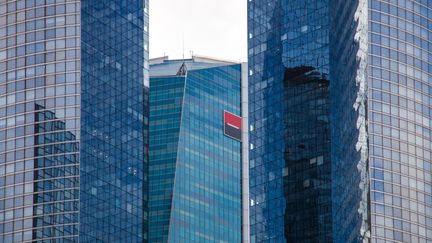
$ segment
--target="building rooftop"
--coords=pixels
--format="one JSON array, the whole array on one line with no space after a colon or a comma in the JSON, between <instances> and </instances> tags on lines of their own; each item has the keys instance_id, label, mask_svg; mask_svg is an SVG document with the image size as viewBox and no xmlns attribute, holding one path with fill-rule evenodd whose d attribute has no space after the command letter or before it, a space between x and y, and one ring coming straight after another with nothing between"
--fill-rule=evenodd
<instances>
[{"instance_id":1,"label":"building rooftop","mask_svg":"<svg viewBox=\"0 0 432 243\"><path fill-rule=\"evenodd\" d=\"M150 59L150 77L167 76L181 76L185 75L186 71L196 70L231 65L236 64L240 64L240 62L226 60L209 57L195 55L188 59L176 59L170 60L167 56Z\"/></svg>"}]
</instances>

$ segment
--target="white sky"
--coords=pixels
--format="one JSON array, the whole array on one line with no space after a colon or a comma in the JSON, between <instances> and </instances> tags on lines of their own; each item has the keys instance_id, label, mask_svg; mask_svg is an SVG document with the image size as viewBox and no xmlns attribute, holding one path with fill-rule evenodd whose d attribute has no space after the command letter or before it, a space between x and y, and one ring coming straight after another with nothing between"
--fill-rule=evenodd
<instances>
[{"instance_id":1,"label":"white sky","mask_svg":"<svg viewBox=\"0 0 432 243\"><path fill-rule=\"evenodd\" d=\"M191 51L196 55L201 55L236 61L247 61L247 21L246 0L152 0L150 3L150 57L153 58L168 55L171 59L182 58L183 54L183 39L184 41L184 50L185 58L189 58Z\"/></svg>"}]
</instances>

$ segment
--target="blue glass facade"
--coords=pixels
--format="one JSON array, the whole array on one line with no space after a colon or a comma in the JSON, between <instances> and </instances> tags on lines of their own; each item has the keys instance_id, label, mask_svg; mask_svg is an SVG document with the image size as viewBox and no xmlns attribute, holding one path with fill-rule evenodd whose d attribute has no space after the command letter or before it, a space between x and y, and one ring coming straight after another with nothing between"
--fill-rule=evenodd
<instances>
[{"instance_id":1,"label":"blue glass facade","mask_svg":"<svg viewBox=\"0 0 432 243\"><path fill-rule=\"evenodd\" d=\"M370 211L368 153L367 115L367 40L367 1L347 1L330 1L331 28L333 30L330 35L330 80L332 144L331 148L332 158L332 173L333 235L335 242L368 242L370 238Z\"/></svg>"},{"instance_id":2,"label":"blue glass facade","mask_svg":"<svg viewBox=\"0 0 432 243\"><path fill-rule=\"evenodd\" d=\"M166 242L168 236L172 203L174 182L176 170L176 163L178 151L178 147L183 99L185 80L184 76L174 77L157 77L151 78L151 95L150 100L151 114L150 118L151 122L150 131L151 136L150 141L151 166L150 175L150 219L150 228L149 240L152 242Z\"/></svg>"},{"instance_id":3,"label":"blue glass facade","mask_svg":"<svg viewBox=\"0 0 432 243\"><path fill-rule=\"evenodd\" d=\"M79 172L77 168L79 161L78 155L79 147L75 135L71 132L66 130L66 124L55 117L55 113L50 111L46 111L45 108L37 105L35 116L35 146L37 146L35 153L36 158L34 166L36 170L34 174L34 204L33 227L36 228L33 232L33 240L40 240L55 237L61 237L63 241L70 242L77 241L78 229Z\"/></svg>"},{"instance_id":4,"label":"blue glass facade","mask_svg":"<svg viewBox=\"0 0 432 243\"><path fill-rule=\"evenodd\" d=\"M81 65L82 69L81 82L81 119L80 210L80 242L139 242L143 241L143 220L144 132L144 43L144 37L148 23L144 22L145 1L128 0L106 1L85 1L81 2L81 37L82 41L81 50Z\"/></svg>"},{"instance_id":5,"label":"blue glass facade","mask_svg":"<svg viewBox=\"0 0 432 243\"><path fill-rule=\"evenodd\" d=\"M58 241L71 242L78 242L79 214L78 206L79 190L80 88L80 1L30 1L1 1L0 6L0 242Z\"/></svg>"},{"instance_id":6,"label":"blue glass facade","mask_svg":"<svg viewBox=\"0 0 432 243\"><path fill-rule=\"evenodd\" d=\"M148 73L148 2L132 0L124 1L24 0L0 1L0 242L146 242L148 219L146 212L147 200L143 192L148 189L147 179L148 159Z\"/></svg>"},{"instance_id":7,"label":"blue glass facade","mask_svg":"<svg viewBox=\"0 0 432 243\"><path fill-rule=\"evenodd\" d=\"M241 116L241 64L235 64L194 58L190 60L167 60L151 65L150 92L150 213L149 237L150 242L240 242L242 238L242 201L241 193L242 165L241 142L225 136L223 130L223 111L225 110Z\"/></svg>"},{"instance_id":8,"label":"blue glass facade","mask_svg":"<svg viewBox=\"0 0 432 243\"><path fill-rule=\"evenodd\" d=\"M250 217L251 242L330 242L332 238L330 131L329 73L329 8L328 1L271 1L254 0L248 3L249 100L250 144Z\"/></svg>"},{"instance_id":9,"label":"blue glass facade","mask_svg":"<svg viewBox=\"0 0 432 243\"><path fill-rule=\"evenodd\" d=\"M285 213L285 236L288 242L332 242L332 227L331 220L332 216L331 201L330 118L329 81L322 76L320 72L315 72L313 68L300 67L286 70L284 81L284 125L285 129L284 133L285 147L284 153L285 167L283 171L283 190L286 202Z\"/></svg>"},{"instance_id":10,"label":"blue glass facade","mask_svg":"<svg viewBox=\"0 0 432 243\"><path fill-rule=\"evenodd\" d=\"M369 4L369 68L368 72L369 90L369 100L368 105L370 144L371 206L372 241L377 242L432 242L432 202L431 153L431 118L432 44L431 40L432 34L432 2L421 0L382 1L372 0Z\"/></svg>"},{"instance_id":11,"label":"blue glass facade","mask_svg":"<svg viewBox=\"0 0 432 243\"><path fill-rule=\"evenodd\" d=\"M298 66L313 67L329 80L329 92L321 94L322 98L330 96L330 167L324 174L330 171L331 217L331 239L319 239L323 242L428 242L432 240L432 224L430 132L430 82L431 78L430 51L432 5L431 1L390 0L267 1L253 0L248 3L249 23L250 111L249 116L251 127L250 139L251 215L251 242L289 242L293 239L282 231L290 228L289 219L296 211L289 215L285 203L297 195L282 186L283 173L278 172L283 166L282 150L277 144L288 146L297 139L294 130L282 122L294 120L291 106L300 107L305 104L299 97L310 94L293 89L284 97L283 84L286 79L286 69ZM297 183L306 176L307 170L298 172L304 177L296 177ZM289 134L284 139L280 132L284 127ZM314 133L323 140L323 128ZM301 229L296 229L296 234L301 234ZM318 109L314 106L306 110ZM306 188L301 193L308 193ZM311 208L308 213L315 213ZM284 102L289 104L281 107ZM288 174L293 171L288 168Z\"/></svg>"}]
</instances>

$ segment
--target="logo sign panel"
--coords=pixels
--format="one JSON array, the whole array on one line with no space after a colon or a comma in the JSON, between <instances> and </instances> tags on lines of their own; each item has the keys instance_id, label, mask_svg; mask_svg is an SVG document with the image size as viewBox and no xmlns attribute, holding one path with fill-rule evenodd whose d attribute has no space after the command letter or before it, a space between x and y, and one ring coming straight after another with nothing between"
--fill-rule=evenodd
<instances>
[{"instance_id":1,"label":"logo sign panel","mask_svg":"<svg viewBox=\"0 0 432 243\"><path fill-rule=\"evenodd\" d=\"M224 111L224 133L225 135L239 141L243 140L242 139L242 133L241 129L242 123L242 119L241 117L227 111Z\"/></svg>"}]
</instances>

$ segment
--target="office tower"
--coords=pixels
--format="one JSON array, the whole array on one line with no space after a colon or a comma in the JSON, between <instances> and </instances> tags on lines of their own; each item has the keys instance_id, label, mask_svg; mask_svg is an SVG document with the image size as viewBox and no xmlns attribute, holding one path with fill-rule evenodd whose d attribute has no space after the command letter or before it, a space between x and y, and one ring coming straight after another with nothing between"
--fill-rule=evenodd
<instances>
[{"instance_id":1,"label":"office tower","mask_svg":"<svg viewBox=\"0 0 432 243\"><path fill-rule=\"evenodd\" d=\"M150 140L149 191L149 242L242 242L242 216L247 213L248 207L242 208L242 184L247 188L248 183L242 183L242 175L247 181L247 174L242 174L243 168L247 168L247 145L247 116L242 122L242 117L247 111L247 84L246 65L203 57L194 56L190 59L170 60L166 57L150 60Z\"/></svg>"},{"instance_id":2,"label":"office tower","mask_svg":"<svg viewBox=\"0 0 432 243\"><path fill-rule=\"evenodd\" d=\"M427 242L432 240L432 225L430 101L432 75L430 69L430 47L432 3L428 1L394 0L383 1L379 0L271 1L251 0L248 4L250 114L250 198L251 242ZM299 86L290 86L286 83L306 80L311 88L321 82L321 89L312 95ZM303 126L293 126L296 119L310 121L310 125L323 127L315 130L305 122ZM304 107L303 113L293 118L293 112L300 112L300 107ZM319 119L327 110L329 121ZM291 205L296 198L306 205ZM318 163L316 155L322 156L322 165ZM293 217L301 220L292 225ZM311 194L310 186L317 190ZM313 171L313 165L321 167ZM316 144L309 143L312 137ZM297 75L288 75L294 71Z\"/></svg>"},{"instance_id":3,"label":"office tower","mask_svg":"<svg viewBox=\"0 0 432 243\"><path fill-rule=\"evenodd\" d=\"M328 242L332 240L330 127L329 72L329 30L328 1L270 1L268 6L266 1L255 0L249 2L249 60L250 96L249 100L250 142L250 192L251 220L251 242Z\"/></svg>"},{"instance_id":4,"label":"office tower","mask_svg":"<svg viewBox=\"0 0 432 243\"><path fill-rule=\"evenodd\" d=\"M133 0L93 1L84 0L11 0L0 2L0 242L146 242L145 228L147 223L144 212L147 203L143 193L147 164L145 147L146 125L148 121L144 99L148 84L148 2Z\"/></svg>"}]
</instances>

